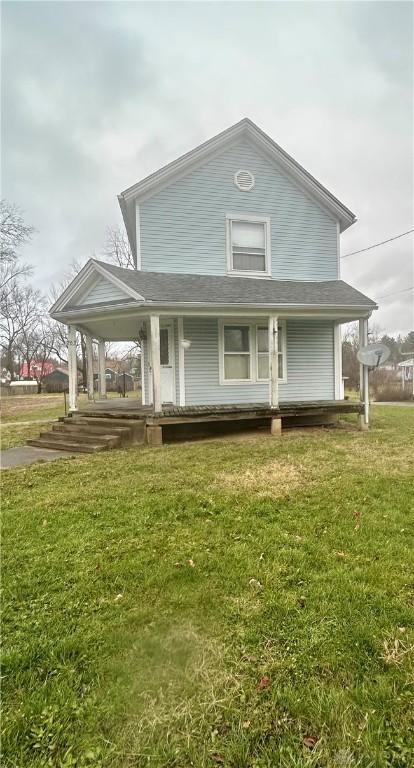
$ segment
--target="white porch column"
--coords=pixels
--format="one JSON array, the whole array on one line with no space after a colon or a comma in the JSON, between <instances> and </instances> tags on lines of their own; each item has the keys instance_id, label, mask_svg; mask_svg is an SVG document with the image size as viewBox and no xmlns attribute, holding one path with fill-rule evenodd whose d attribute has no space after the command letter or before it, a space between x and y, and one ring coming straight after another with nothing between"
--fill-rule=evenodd
<instances>
[{"instance_id":1,"label":"white porch column","mask_svg":"<svg viewBox=\"0 0 414 768\"><path fill-rule=\"evenodd\" d=\"M335 322L334 327L334 369L335 383L334 390L335 400L344 400L344 392L342 376L342 348L341 327L340 323Z\"/></svg>"},{"instance_id":2,"label":"white porch column","mask_svg":"<svg viewBox=\"0 0 414 768\"><path fill-rule=\"evenodd\" d=\"M105 341L101 339L98 342L98 362L99 366L98 371L98 377L99 399L106 399L106 388L105 365Z\"/></svg>"},{"instance_id":3,"label":"white porch column","mask_svg":"<svg viewBox=\"0 0 414 768\"><path fill-rule=\"evenodd\" d=\"M368 367L360 363L360 399L364 406L364 412L360 419L360 425L361 429L367 429L369 424L369 386L368 373L369 375ZM368 320L364 318L359 320L359 345L360 349L368 344Z\"/></svg>"},{"instance_id":4,"label":"white porch column","mask_svg":"<svg viewBox=\"0 0 414 768\"><path fill-rule=\"evenodd\" d=\"M69 410L73 411L77 410L77 364L76 341L76 330L74 326L68 326L68 367L69 389Z\"/></svg>"},{"instance_id":5,"label":"white porch column","mask_svg":"<svg viewBox=\"0 0 414 768\"><path fill-rule=\"evenodd\" d=\"M93 400L94 396L94 388L93 355L93 341L91 336L85 335L86 354L87 374L87 392L88 400Z\"/></svg>"},{"instance_id":6,"label":"white porch column","mask_svg":"<svg viewBox=\"0 0 414 768\"><path fill-rule=\"evenodd\" d=\"M179 406L185 406L185 351L183 346L184 338L184 324L183 317L179 317L177 322L178 330L178 347L179 369Z\"/></svg>"},{"instance_id":7,"label":"white porch column","mask_svg":"<svg viewBox=\"0 0 414 768\"><path fill-rule=\"evenodd\" d=\"M162 409L161 406L161 377L160 354L160 330L159 315L151 315L150 320L150 333L151 355L152 377L153 399L153 407L155 413L160 413Z\"/></svg>"},{"instance_id":8,"label":"white porch column","mask_svg":"<svg viewBox=\"0 0 414 768\"><path fill-rule=\"evenodd\" d=\"M278 408L279 404L278 363L278 315L271 315L269 318L269 358L270 380L269 402L272 408Z\"/></svg>"}]
</instances>

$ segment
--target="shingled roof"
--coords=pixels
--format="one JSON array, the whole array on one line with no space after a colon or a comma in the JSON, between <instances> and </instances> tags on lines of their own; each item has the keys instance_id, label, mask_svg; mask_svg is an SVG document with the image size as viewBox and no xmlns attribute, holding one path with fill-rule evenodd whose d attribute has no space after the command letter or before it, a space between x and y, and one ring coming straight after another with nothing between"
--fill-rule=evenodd
<instances>
[{"instance_id":1,"label":"shingled roof","mask_svg":"<svg viewBox=\"0 0 414 768\"><path fill-rule=\"evenodd\" d=\"M141 296L143 301L138 303L146 305L225 305L282 306L334 308L341 307L373 309L377 306L374 301L341 280L319 281L302 281L191 274L168 273L141 271L126 269L103 262L96 262L105 270Z\"/></svg>"}]
</instances>

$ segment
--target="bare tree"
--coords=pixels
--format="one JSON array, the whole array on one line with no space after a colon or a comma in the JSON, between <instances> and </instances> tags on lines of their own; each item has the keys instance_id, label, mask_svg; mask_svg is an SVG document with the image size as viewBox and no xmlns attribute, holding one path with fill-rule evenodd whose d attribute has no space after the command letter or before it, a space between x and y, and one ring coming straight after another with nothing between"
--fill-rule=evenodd
<instances>
[{"instance_id":1,"label":"bare tree","mask_svg":"<svg viewBox=\"0 0 414 768\"><path fill-rule=\"evenodd\" d=\"M37 381L38 385L38 391L40 394L42 380L46 372L46 366L49 361L53 351L55 342L55 326L46 313L44 302L39 308L39 315L33 323L27 325L17 340L17 348L21 354L23 360L26 364L28 375Z\"/></svg>"},{"instance_id":2,"label":"bare tree","mask_svg":"<svg viewBox=\"0 0 414 768\"><path fill-rule=\"evenodd\" d=\"M0 342L5 354L6 364L13 380L15 376L15 369L16 357L19 347L19 341L25 333L29 335L40 321L44 310L44 305L42 297L39 291L26 284L20 285L18 278L13 278L3 289L1 296L0 335Z\"/></svg>"},{"instance_id":3,"label":"bare tree","mask_svg":"<svg viewBox=\"0 0 414 768\"><path fill-rule=\"evenodd\" d=\"M0 291L2 292L12 280L29 275L33 267L22 262L20 258L19 249L30 240L35 228L25 224L21 211L18 207L2 199L0 202Z\"/></svg>"},{"instance_id":4,"label":"bare tree","mask_svg":"<svg viewBox=\"0 0 414 768\"><path fill-rule=\"evenodd\" d=\"M68 346L68 331L67 326L55 320L51 320L51 326L53 329L53 342L52 353L56 355L60 362L67 364L68 362L67 354ZM53 286L50 292L50 298L51 302L55 302L60 295L62 294L69 284L80 271L84 265L80 260L73 260L66 271L60 283ZM77 353L78 367L82 374L83 384L86 388L87 367L86 362L86 346L83 333L77 334L77 345L78 349Z\"/></svg>"},{"instance_id":5,"label":"bare tree","mask_svg":"<svg viewBox=\"0 0 414 768\"><path fill-rule=\"evenodd\" d=\"M131 269L135 269L135 261L125 232L119 227L108 227L106 233L106 237L103 250L103 254L106 258L108 260L121 267Z\"/></svg>"}]
</instances>

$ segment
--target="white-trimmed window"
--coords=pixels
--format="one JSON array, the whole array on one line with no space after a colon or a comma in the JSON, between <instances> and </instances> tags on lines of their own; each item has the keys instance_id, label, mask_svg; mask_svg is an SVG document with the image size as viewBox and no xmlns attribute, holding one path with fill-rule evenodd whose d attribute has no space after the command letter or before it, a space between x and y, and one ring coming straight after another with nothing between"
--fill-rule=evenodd
<instances>
[{"instance_id":1,"label":"white-trimmed window","mask_svg":"<svg viewBox=\"0 0 414 768\"><path fill-rule=\"evenodd\" d=\"M252 363L251 356L251 325L225 324L222 327L222 351L223 355L222 366L223 377L224 381L250 381L252 377L251 374Z\"/></svg>"},{"instance_id":2,"label":"white-trimmed window","mask_svg":"<svg viewBox=\"0 0 414 768\"><path fill-rule=\"evenodd\" d=\"M265 382L269 380L269 330L268 325L263 324L233 322L229 321L220 323L219 351L220 357L220 380L222 384L233 383ZM278 372L280 381L286 382L286 339L285 324L282 319L278 327Z\"/></svg>"},{"instance_id":3,"label":"white-trimmed window","mask_svg":"<svg viewBox=\"0 0 414 768\"><path fill-rule=\"evenodd\" d=\"M256 361L257 381L263 381L268 380L270 375L269 366L269 327L264 326L256 326ZM285 380L285 353L284 355L285 344L284 325L278 325L278 376L279 380Z\"/></svg>"},{"instance_id":4,"label":"white-trimmed window","mask_svg":"<svg viewBox=\"0 0 414 768\"><path fill-rule=\"evenodd\" d=\"M229 273L247 276L270 276L270 219L251 216L240 218L228 214L227 219L227 247L228 269Z\"/></svg>"}]
</instances>

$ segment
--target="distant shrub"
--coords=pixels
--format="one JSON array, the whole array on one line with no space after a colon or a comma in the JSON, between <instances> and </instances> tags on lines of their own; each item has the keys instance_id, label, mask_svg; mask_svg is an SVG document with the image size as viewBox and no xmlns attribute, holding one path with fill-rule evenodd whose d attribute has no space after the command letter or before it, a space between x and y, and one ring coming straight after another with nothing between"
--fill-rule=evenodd
<instances>
[{"instance_id":1,"label":"distant shrub","mask_svg":"<svg viewBox=\"0 0 414 768\"><path fill-rule=\"evenodd\" d=\"M375 400L378 402L405 401L409 401L413 400L412 387L412 382L407 382L404 391L402 388L400 382L398 385L392 384L385 385L376 389L375 394Z\"/></svg>"}]
</instances>

